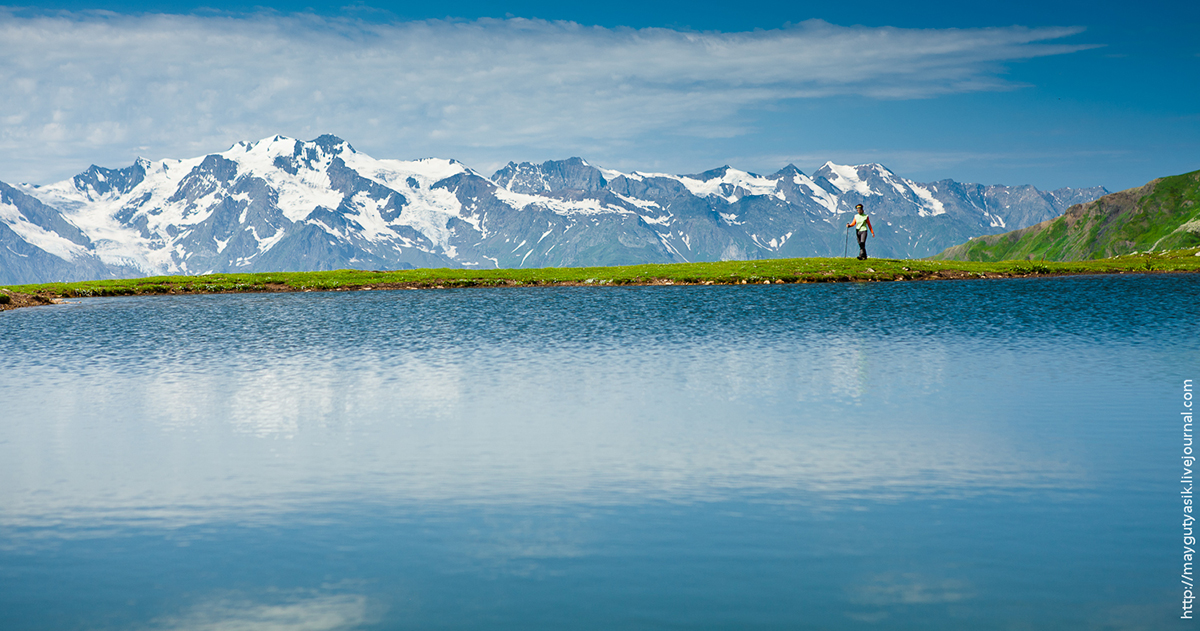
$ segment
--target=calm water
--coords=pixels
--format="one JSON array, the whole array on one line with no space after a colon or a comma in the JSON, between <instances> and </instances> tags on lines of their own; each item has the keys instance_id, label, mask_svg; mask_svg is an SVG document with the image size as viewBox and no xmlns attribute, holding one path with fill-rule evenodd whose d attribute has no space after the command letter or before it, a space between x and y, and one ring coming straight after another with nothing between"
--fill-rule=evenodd
<instances>
[{"instance_id":1,"label":"calm water","mask_svg":"<svg viewBox=\"0 0 1200 631\"><path fill-rule=\"evenodd\" d=\"M1179 403L1183 378L1200 379L1200 344L1195 317L1200 275L810 286L461 290L95 299L0 314L0 625L5 629L1160 629L1180 627Z\"/></svg>"}]
</instances>

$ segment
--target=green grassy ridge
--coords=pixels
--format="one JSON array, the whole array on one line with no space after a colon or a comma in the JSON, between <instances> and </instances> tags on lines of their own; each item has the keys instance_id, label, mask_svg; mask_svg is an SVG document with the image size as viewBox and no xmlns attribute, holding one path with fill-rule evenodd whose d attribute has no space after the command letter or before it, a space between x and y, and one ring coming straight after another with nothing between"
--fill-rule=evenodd
<instances>
[{"instance_id":1,"label":"green grassy ridge","mask_svg":"<svg viewBox=\"0 0 1200 631\"><path fill-rule=\"evenodd\" d=\"M940 260L980 261L1025 260L1073 261L1105 258L1140 252L1189 248L1200 245L1200 170L1190 173L1158 179L1144 186L1104 196L1092 202L1071 207L1060 217L1016 231L981 237L948 249L932 258Z\"/></svg>"},{"instance_id":2,"label":"green grassy ridge","mask_svg":"<svg viewBox=\"0 0 1200 631\"><path fill-rule=\"evenodd\" d=\"M422 269L398 271L369 271L351 270L149 277L145 278L23 285L1 288L4 292L62 298L96 296L284 291L314 291L413 288L490 287L562 285L606 286L623 285L804 283L818 282L885 281L1160 271L1200 271L1200 248L1076 262L1034 262L1026 261L970 262L920 260L811 258L603 267L475 270L459 269Z\"/></svg>"}]
</instances>

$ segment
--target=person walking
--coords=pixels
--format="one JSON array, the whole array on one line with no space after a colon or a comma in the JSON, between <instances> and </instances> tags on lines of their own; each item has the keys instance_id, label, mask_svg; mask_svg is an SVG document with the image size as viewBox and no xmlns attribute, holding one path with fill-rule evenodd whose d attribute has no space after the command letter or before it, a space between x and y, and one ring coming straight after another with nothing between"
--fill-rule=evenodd
<instances>
[{"instance_id":1,"label":"person walking","mask_svg":"<svg viewBox=\"0 0 1200 631\"><path fill-rule=\"evenodd\" d=\"M846 228L855 227L857 239L860 250L858 260L867 260L866 243L868 231L870 231L870 236L874 237L874 234L869 217L866 215L862 204L857 204L856 209L857 213L851 222L847 224Z\"/></svg>"}]
</instances>

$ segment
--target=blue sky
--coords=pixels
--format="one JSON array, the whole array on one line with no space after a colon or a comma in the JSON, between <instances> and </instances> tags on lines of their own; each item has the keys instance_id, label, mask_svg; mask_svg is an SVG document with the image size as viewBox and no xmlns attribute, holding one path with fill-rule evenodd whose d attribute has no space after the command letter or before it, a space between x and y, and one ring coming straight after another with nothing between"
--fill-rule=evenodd
<instances>
[{"instance_id":1,"label":"blue sky","mask_svg":"<svg viewBox=\"0 0 1200 631\"><path fill-rule=\"evenodd\" d=\"M946 178L990 184L1032 184L1044 189L1101 185L1117 190L1200 168L1200 14L1194 3L1117 4L1092 2L908 3L865 1L846 3L547 2L355 3L112 2L102 5L68 0L0 11L0 181L45 183L68 177L93 163L120 168L139 156L153 159L201 155L276 133L305 139L332 132L377 158L453 157L488 175L508 160L540 161L577 155L612 169L690 173L726 164L765 173L791 163L810 173L826 160L850 164L878 162L922 183Z\"/></svg>"}]
</instances>

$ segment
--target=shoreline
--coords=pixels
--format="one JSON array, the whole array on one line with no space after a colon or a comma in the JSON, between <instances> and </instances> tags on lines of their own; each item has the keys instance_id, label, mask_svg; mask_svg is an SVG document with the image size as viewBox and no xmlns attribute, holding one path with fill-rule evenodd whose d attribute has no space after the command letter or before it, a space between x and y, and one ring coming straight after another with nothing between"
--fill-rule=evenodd
<instances>
[{"instance_id":1,"label":"shoreline","mask_svg":"<svg viewBox=\"0 0 1200 631\"><path fill-rule=\"evenodd\" d=\"M339 270L324 272L293 272L155 277L0 287L0 311L59 303L68 298L134 295L198 295L202 294L443 289L478 287L579 287L798 284L841 282L895 282L1021 278L1043 278L1095 274L1200 273L1200 247L1183 250L1083 261L1060 262L1006 261L993 263L892 259L869 260L816 258L582 268L555 268L476 270L443 268L394 271Z\"/></svg>"}]
</instances>

